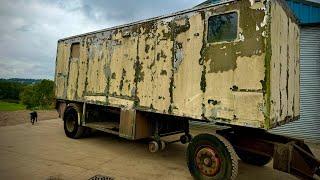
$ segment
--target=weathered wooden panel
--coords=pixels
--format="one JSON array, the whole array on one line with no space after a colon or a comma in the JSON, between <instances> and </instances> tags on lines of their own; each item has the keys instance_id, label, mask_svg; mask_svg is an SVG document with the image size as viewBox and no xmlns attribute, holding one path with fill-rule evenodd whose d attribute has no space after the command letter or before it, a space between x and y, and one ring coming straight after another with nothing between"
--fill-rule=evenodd
<instances>
[{"instance_id":1,"label":"weathered wooden panel","mask_svg":"<svg viewBox=\"0 0 320 180\"><path fill-rule=\"evenodd\" d=\"M152 73L152 81L150 82L152 85L152 90L150 93L151 98L149 99L152 103L151 110L156 111L162 113L168 113L171 105L171 99L172 95L170 89L172 89L172 74L173 42L171 39L172 30L169 26L171 18L159 21L155 24L157 28L155 36L156 40L155 51L155 56L156 60L154 64L151 69ZM148 91L145 88L144 91Z\"/></svg>"},{"instance_id":2,"label":"weathered wooden panel","mask_svg":"<svg viewBox=\"0 0 320 180\"><path fill-rule=\"evenodd\" d=\"M173 101L173 110L174 114L196 118L198 119L201 118L202 111L202 107L203 93L201 90L200 86L202 71L202 67L199 63L199 59L201 59L201 55L200 53L203 46L203 40L204 22L200 13L195 13L193 14L185 15L175 21L178 29L187 30L176 35L175 42L174 74L174 78Z\"/></svg>"},{"instance_id":3,"label":"weathered wooden panel","mask_svg":"<svg viewBox=\"0 0 320 180\"><path fill-rule=\"evenodd\" d=\"M77 82L79 70L79 58L70 58L69 67L68 83L67 90L67 99L75 99L75 95L76 95L78 80Z\"/></svg>"},{"instance_id":4,"label":"weathered wooden panel","mask_svg":"<svg viewBox=\"0 0 320 180\"><path fill-rule=\"evenodd\" d=\"M282 124L296 119L299 115L300 98L299 91L300 93L299 66L299 37L300 35L298 26L287 10L278 1L274 1L271 5L271 32L272 51L270 71L271 75L271 80L270 84L271 90L271 94L270 126L277 126L277 124Z\"/></svg>"},{"instance_id":5,"label":"weathered wooden panel","mask_svg":"<svg viewBox=\"0 0 320 180\"><path fill-rule=\"evenodd\" d=\"M136 113L135 126L135 135L134 139L139 139L148 138L153 136L152 131L153 131L152 122L143 114L139 112Z\"/></svg>"},{"instance_id":6,"label":"weathered wooden panel","mask_svg":"<svg viewBox=\"0 0 320 180\"><path fill-rule=\"evenodd\" d=\"M202 88L205 94L203 104L205 108L203 111L205 117L211 120L218 119L222 121L234 124L256 127L264 127L264 108L265 104L263 101L263 88L261 83L265 78L265 37L262 35L267 31L264 24L265 16L265 7L262 3L258 2L250 4L250 1L242 1L244 2L229 5L222 9L218 9L206 11L206 23L211 16L227 13L237 12L238 16L238 27L236 40L229 42L225 42L207 43L202 56L204 70L203 72L205 81ZM245 101L250 99L250 102Z\"/></svg>"},{"instance_id":7,"label":"weathered wooden panel","mask_svg":"<svg viewBox=\"0 0 320 180\"><path fill-rule=\"evenodd\" d=\"M69 62L70 50L71 44L63 43L64 42L60 43L59 42L58 49L57 59L56 66L56 94L57 98L65 99L67 95L66 95L68 80Z\"/></svg>"},{"instance_id":8,"label":"weathered wooden panel","mask_svg":"<svg viewBox=\"0 0 320 180\"><path fill-rule=\"evenodd\" d=\"M109 95L114 96L130 97L135 94L131 92L135 90L134 76L135 78L135 68L134 68L138 54L137 53L138 41L138 37L135 32L129 29L124 28L117 32L112 36L113 44L113 51L110 64L111 76L110 84Z\"/></svg>"},{"instance_id":9,"label":"weathered wooden panel","mask_svg":"<svg viewBox=\"0 0 320 180\"><path fill-rule=\"evenodd\" d=\"M156 56L155 52L156 46L156 23L150 22L148 26L141 26L140 29L139 39L138 50L139 63L136 63L136 71L137 69L136 80L137 88L135 93L139 100L139 106L143 107L150 108L153 102L153 89L154 85L153 81L154 77L154 67L156 63Z\"/></svg>"},{"instance_id":10,"label":"weathered wooden panel","mask_svg":"<svg viewBox=\"0 0 320 180\"><path fill-rule=\"evenodd\" d=\"M136 111L131 109L132 110L122 109L121 111L120 120L119 133L120 137L123 137L127 139L134 139L135 135L135 131Z\"/></svg>"},{"instance_id":11,"label":"weathered wooden panel","mask_svg":"<svg viewBox=\"0 0 320 180\"><path fill-rule=\"evenodd\" d=\"M104 57L104 53L103 49L105 48L103 40L96 36L91 36L87 38L87 43L89 44L88 51L88 65L86 85L86 93L87 95L91 95L105 93L105 89L107 82L107 80L105 74L105 69L106 61Z\"/></svg>"},{"instance_id":12,"label":"weathered wooden panel","mask_svg":"<svg viewBox=\"0 0 320 180\"><path fill-rule=\"evenodd\" d=\"M266 2L243 0L183 12L169 16L156 18L150 20L66 39L59 41L56 70L56 94L58 99L67 99L77 101L83 101L128 109L168 114L203 120L207 120L267 129L287 120L295 119L299 114L299 38L298 25L278 0L272 0ZM209 19L224 14L232 14L234 25L234 39L230 40L212 41L209 37ZM79 54L80 58L69 58L72 43L80 43L80 52L74 52L74 57Z\"/></svg>"},{"instance_id":13,"label":"weathered wooden panel","mask_svg":"<svg viewBox=\"0 0 320 180\"><path fill-rule=\"evenodd\" d=\"M78 74L77 87L77 95L76 99L83 99L85 91L87 76L88 66L89 60L88 62L89 56L88 51L86 47L87 47L86 38L83 38L80 45L80 53Z\"/></svg>"}]
</instances>

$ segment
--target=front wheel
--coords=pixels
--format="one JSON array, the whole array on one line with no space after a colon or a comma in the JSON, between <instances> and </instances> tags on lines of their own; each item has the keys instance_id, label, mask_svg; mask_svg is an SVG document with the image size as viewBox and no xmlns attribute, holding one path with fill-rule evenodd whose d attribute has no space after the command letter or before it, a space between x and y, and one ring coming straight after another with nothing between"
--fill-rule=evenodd
<instances>
[{"instance_id":1,"label":"front wheel","mask_svg":"<svg viewBox=\"0 0 320 180\"><path fill-rule=\"evenodd\" d=\"M67 137L75 139L81 138L84 132L84 130L85 128L79 125L78 122L78 113L76 109L72 107L70 107L65 111L64 120L64 130Z\"/></svg>"},{"instance_id":2,"label":"front wheel","mask_svg":"<svg viewBox=\"0 0 320 180\"><path fill-rule=\"evenodd\" d=\"M237 175L238 171L238 159L236 154L233 148L229 142L224 138L218 135L201 134L193 138L187 149L187 162L189 170L192 176L196 179L210 179L214 180L235 179Z\"/></svg>"}]
</instances>

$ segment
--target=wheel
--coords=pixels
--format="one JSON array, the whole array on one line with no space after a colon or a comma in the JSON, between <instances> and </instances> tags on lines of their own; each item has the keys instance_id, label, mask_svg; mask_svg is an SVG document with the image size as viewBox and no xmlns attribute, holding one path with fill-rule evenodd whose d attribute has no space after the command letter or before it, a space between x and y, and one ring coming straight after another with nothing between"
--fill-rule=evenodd
<instances>
[{"instance_id":1,"label":"wheel","mask_svg":"<svg viewBox=\"0 0 320 180\"><path fill-rule=\"evenodd\" d=\"M196 179L210 179L214 180L227 179L235 179L237 175L238 171L238 159L236 154L233 148L229 142L224 138L218 135L200 134L192 139L187 149L187 164L190 172L192 176Z\"/></svg>"},{"instance_id":2,"label":"wheel","mask_svg":"<svg viewBox=\"0 0 320 180\"><path fill-rule=\"evenodd\" d=\"M235 148L237 149L235 149L239 157L243 162L254 165L259 166L263 166L269 163L272 159L272 157L266 156L261 155L246 151Z\"/></svg>"},{"instance_id":3,"label":"wheel","mask_svg":"<svg viewBox=\"0 0 320 180\"><path fill-rule=\"evenodd\" d=\"M149 151L153 153L157 152L158 150L159 152L159 146L160 146L158 142L154 141L150 141L152 142L149 142Z\"/></svg>"},{"instance_id":4,"label":"wheel","mask_svg":"<svg viewBox=\"0 0 320 180\"><path fill-rule=\"evenodd\" d=\"M149 147L148 147L150 152L154 153L159 151L160 150L164 150L166 146L166 143L163 141L153 141L149 142Z\"/></svg>"},{"instance_id":5,"label":"wheel","mask_svg":"<svg viewBox=\"0 0 320 180\"><path fill-rule=\"evenodd\" d=\"M85 128L79 125L78 122L78 113L76 109L72 107L70 107L65 111L64 120L64 130L67 137L75 139L81 138L84 132L84 130Z\"/></svg>"},{"instance_id":6,"label":"wheel","mask_svg":"<svg viewBox=\"0 0 320 180\"><path fill-rule=\"evenodd\" d=\"M186 134L181 136L180 137L180 142L183 144L185 144L191 141L192 139L192 135L190 134Z\"/></svg>"},{"instance_id":7,"label":"wheel","mask_svg":"<svg viewBox=\"0 0 320 180\"><path fill-rule=\"evenodd\" d=\"M160 141L161 145L161 150L164 150L166 146L166 143L164 141Z\"/></svg>"},{"instance_id":8,"label":"wheel","mask_svg":"<svg viewBox=\"0 0 320 180\"><path fill-rule=\"evenodd\" d=\"M193 138L193 136L191 134L187 134L187 136L189 140L189 143Z\"/></svg>"}]
</instances>

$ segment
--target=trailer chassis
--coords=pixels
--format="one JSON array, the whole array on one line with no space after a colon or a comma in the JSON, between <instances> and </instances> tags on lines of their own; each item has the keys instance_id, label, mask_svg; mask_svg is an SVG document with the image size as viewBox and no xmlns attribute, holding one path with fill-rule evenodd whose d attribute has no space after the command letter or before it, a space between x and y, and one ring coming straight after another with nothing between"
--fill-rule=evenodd
<instances>
[{"instance_id":1,"label":"trailer chassis","mask_svg":"<svg viewBox=\"0 0 320 180\"><path fill-rule=\"evenodd\" d=\"M216 133L226 138L233 146L237 150L248 152L259 155L273 158L273 168L284 172L289 173L301 178L308 179L319 178L320 174L320 162L314 155L308 146L301 140L284 136L272 134L264 130L257 129L244 127L238 127L234 126L228 129L220 130L219 129Z\"/></svg>"},{"instance_id":2,"label":"trailer chassis","mask_svg":"<svg viewBox=\"0 0 320 180\"><path fill-rule=\"evenodd\" d=\"M308 146L301 140L269 133L265 130L217 123L220 128L207 134L199 134L193 138L189 130L189 119L146 112L138 112L131 110L84 103L59 100L56 107L60 116L64 121L64 128L67 136L75 139L85 137L89 133L90 129L95 129L114 134L127 139L134 140L145 138L151 138L149 145L149 152L156 152L165 148L168 143L180 142L184 144L188 143L187 154L187 164L191 174L196 179L236 179L238 171L238 156L245 162L255 165L262 166L269 163L273 157L273 168L306 179L319 179L320 173L320 162L313 154ZM161 140L162 137L183 133L179 139L169 142ZM92 122L92 118L95 121L100 118L104 121Z\"/></svg>"}]
</instances>

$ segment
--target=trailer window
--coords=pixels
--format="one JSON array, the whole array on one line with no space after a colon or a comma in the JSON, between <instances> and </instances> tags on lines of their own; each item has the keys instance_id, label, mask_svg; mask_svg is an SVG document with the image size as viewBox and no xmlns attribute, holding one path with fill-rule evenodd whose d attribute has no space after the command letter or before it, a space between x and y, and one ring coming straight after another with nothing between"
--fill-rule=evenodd
<instances>
[{"instance_id":1,"label":"trailer window","mask_svg":"<svg viewBox=\"0 0 320 180\"><path fill-rule=\"evenodd\" d=\"M73 43L71 46L71 58L80 58L80 43Z\"/></svg>"},{"instance_id":2,"label":"trailer window","mask_svg":"<svg viewBox=\"0 0 320 180\"><path fill-rule=\"evenodd\" d=\"M211 43L225 41L231 41L237 39L238 16L236 12L226 14L211 16L208 21L208 43Z\"/></svg>"}]
</instances>

